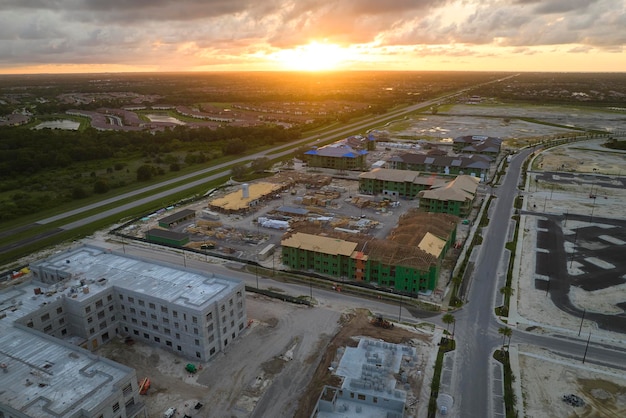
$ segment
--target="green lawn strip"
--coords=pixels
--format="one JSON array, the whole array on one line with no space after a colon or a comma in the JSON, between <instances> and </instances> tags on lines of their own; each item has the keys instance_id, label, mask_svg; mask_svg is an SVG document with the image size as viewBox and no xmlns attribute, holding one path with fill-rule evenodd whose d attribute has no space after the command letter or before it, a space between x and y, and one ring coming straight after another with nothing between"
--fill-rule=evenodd
<instances>
[{"instance_id":1,"label":"green lawn strip","mask_svg":"<svg viewBox=\"0 0 626 418\"><path fill-rule=\"evenodd\" d=\"M455 350L455 340L450 339L443 337L440 343L436 361L435 363L433 376L431 384L431 392L428 409L428 418L435 418L437 414L437 406L436 402L439 394L441 375L443 365L444 353Z\"/></svg>"},{"instance_id":2,"label":"green lawn strip","mask_svg":"<svg viewBox=\"0 0 626 418\"><path fill-rule=\"evenodd\" d=\"M512 385L515 377L510 366L509 355L508 351L498 350L494 352L493 358L503 364L504 373L504 400L505 404L506 418L517 418L517 413L515 409L516 397Z\"/></svg>"},{"instance_id":3,"label":"green lawn strip","mask_svg":"<svg viewBox=\"0 0 626 418\"><path fill-rule=\"evenodd\" d=\"M122 220L136 218L160 208L163 206L154 202L150 202L145 204L134 207L128 210L68 231L63 231L37 241L37 242L14 249L0 255L0 264L6 264L34 252L40 251L46 247L58 244L65 241L81 239L92 234L96 231L105 228ZM139 196L135 196L123 201L108 205L68 218L40 227L33 228L28 234L20 234L20 238L24 239L41 233L106 210L117 207L121 204L131 202ZM168 196L168 200L173 204L192 195L206 192L207 188L221 184L223 179L218 180L189 189L185 190L173 195ZM11 237L13 242L18 240Z\"/></svg>"},{"instance_id":4,"label":"green lawn strip","mask_svg":"<svg viewBox=\"0 0 626 418\"><path fill-rule=\"evenodd\" d=\"M86 198L69 202L46 211L42 211L8 222L3 223L0 228L0 232L21 226L30 224L45 218L53 216L99 202L103 200L135 191L151 185L174 179L181 175L167 175L156 178L151 182L142 183L136 182L131 185L116 189L110 193L103 195L93 195ZM166 190L216 174L224 171L228 171L231 167L226 167L191 177L187 179L139 194L134 195L130 198L116 202L110 205L99 207L95 213L101 211L103 207L110 208L125 203ZM191 173L198 171L198 166L195 166ZM83 217L83 211L79 217ZM63 223L68 223L64 219ZM185 174L182 170L180 173Z\"/></svg>"},{"instance_id":5,"label":"green lawn strip","mask_svg":"<svg viewBox=\"0 0 626 418\"><path fill-rule=\"evenodd\" d=\"M139 194L71 216L46 224L38 225L32 228L13 234L5 244L17 242L55 229L62 226L120 206L124 204L130 203L140 198L149 196L160 191L166 190L174 186L167 186L152 191ZM150 202L133 208L107 218L112 223L118 222L120 219L136 217L165 206L173 205L181 200L197 194L203 194L212 187L217 187L225 181L227 177L224 177L174 194L167 197L167 202ZM103 227L100 222L95 222L96 226L92 228L85 226L90 231L87 235ZM46 237L43 241L50 245L50 239ZM50 238L61 236L56 234ZM0 258L4 259L6 258L3 254ZM62 239L57 242L51 242L54 244L62 241ZM22 247L22 252L26 247Z\"/></svg>"}]
</instances>

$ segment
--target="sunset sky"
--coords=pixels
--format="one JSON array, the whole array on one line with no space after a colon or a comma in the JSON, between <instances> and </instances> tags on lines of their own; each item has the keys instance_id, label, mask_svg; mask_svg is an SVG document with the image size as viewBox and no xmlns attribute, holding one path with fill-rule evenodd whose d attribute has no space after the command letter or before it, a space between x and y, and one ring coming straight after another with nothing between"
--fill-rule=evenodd
<instances>
[{"instance_id":1,"label":"sunset sky","mask_svg":"<svg viewBox=\"0 0 626 418\"><path fill-rule=\"evenodd\" d=\"M626 71L626 0L1 0L0 5L0 73L42 73L149 71L363 70L558 71Z\"/></svg>"}]
</instances>

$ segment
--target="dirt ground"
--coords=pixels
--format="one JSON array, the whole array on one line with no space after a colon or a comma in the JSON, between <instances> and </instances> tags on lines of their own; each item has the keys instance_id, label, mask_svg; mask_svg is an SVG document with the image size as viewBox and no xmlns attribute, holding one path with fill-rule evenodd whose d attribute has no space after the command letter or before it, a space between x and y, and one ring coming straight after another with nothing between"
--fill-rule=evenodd
<instances>
[{"instance_id":1,"label":"dirt ground","mask_svg":"<svg viewBox=\"0 0 626 418\"><path fill-rule=\"evenodd\" d=\"M342 347L356 347L358 343L358 337L370 337L397 344L408 344L414 346L419 345L423 347L431 345L431 338L424 335L419 335L407 329L397 326L392 329L386 329L372 326L365 310L358 310L342 317L342 326L338 333L334 336L323 355L315 372L306 390L307 395L303 396L300 401L294 418L309 418L312 411L325 385L336 386L341 386L341 379L328 370L338 349ZM423 387L423 374L410 381L412 393L408 394L407 399L418 399L422 401L422 405L427 405L428 399L420 398ZM417 416L417 408L421 406L417 403L407 412L407 416ZM426 362L423 350L420 355Z\"/></svg>"},{"instance_id":2,"label":"dirt ground","mask_svg":"<svg viewBox=\"0 0 626 418\"><path fill-rule=\"evenodd\" d=\"M565 184L557 179L535 182L532 174L529 180L530 185L524 193L527 208L531 211L553 215L576 214L590 217L581 221L569 219L565 225L565 218L561 224L566 241L565 253L573 259L567 262L568 274L574 278L582 274L582 264L577 263L574 256L583 250L572 245L575 232L584 228L599 227L605 230L602 235L609 245L625 245L623 241L612 237L617 235L617 228L600 222L600 218L624 219L623 209L626 204L626 189L617 185L613 187L596 188L599 197L595 201L589 198L590 184L611 181L604 174L596 175L599 168L608 171L615 171L622 167L626 175L626 153L609 152L599 144L603 141L592 141L559 147L542 152L532 165L537 169L548 171L555 170L567 161L577 161L577 165L569 167L569 173L589 173L592 177L581 179L585 184ZM523 247L517 286L518 313L529 322L577 331L580 324L580 318L566 313L557 308L546 295L545 290L535 289L537 238L541 216L526 216L523 234ZM618 314L625 312L617 305L626 301L626 296L622 291L624 284L618 285L599 290L588 291L578 287L572 287L569 294L570 300L577 306L590 312ZM587 321L584 328L591 327L595 338L615 338L614 334L597 328L594 324ZM597 260L591 260L602 270L607 269ZM576 245L592 246L592 242L584 243L579 241ZM568 160L563 159L564 154L568 156ZM591 217L592 209L595 221ZM621 272L615 270L619 277Z\"/></svg>"},{"instance_id":3,"label":"dirt ground","mask_svg":"<svg viewBox=\"0 0 626 418\"><path fill-rule=\"evenodd\" d=\"M168 407L176 407L178 416L207 417L309 417L324 385L341 383L327 370L338 348L345 346L357 346L354 337L367 336L395 343L407 343L417 347L425 370L431 357L427 350L434 351L430 336L397 326L392 330L377 328L370 324L365 310L341 314L328 309L302 307L248 293L247 299L250 328L225 353L221 353L209 363L201 364L191 362L201 369L195 375L185 371L185 366L189 361L164 350L139 343L128 345L118 338L99 349L98 354L136 369L138 381L147 376L151 381L151 387L144 399L149 417L159 417ZM415 403L414 410L427 403L428 392L422 387L423 373L412 381L413 392L410 397L422 400ZM193 409L198 402L204 405L200 410Z\"/></svg>"}]
</instances>

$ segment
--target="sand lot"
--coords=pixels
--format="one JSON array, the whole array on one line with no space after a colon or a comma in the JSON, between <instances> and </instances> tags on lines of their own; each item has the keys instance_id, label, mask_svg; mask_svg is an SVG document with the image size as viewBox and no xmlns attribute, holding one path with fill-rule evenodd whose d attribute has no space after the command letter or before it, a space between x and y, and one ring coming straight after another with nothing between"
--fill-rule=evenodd
<instances>
[{"instance_id":1,"label":"sand lot","mask_svg":"<svg viewBox=\"0 0 626 418\"><path fill-rule=\"evenodd\" d=\"M263 394L276 391L270 402L264 404L265 413L257 416L292 417L299 398L318 362L318 357L339 327L340 313L321 308L312 309L248 294L247 299L248 318L252 321L248 331L211 362L201 365L160 349L138 343L128 346L120 341L100 347L99 354L135 368L139 380L147 375L151 380L151 388L144 398L150 417L159 417L169 407L175 407L179 411L193 417L249 417ZM189 374L183 369L189 361L203 368L196 374ZM199 401L206 406L196 412L191 408Z\"/></svg>"},{"instance_id":2,"label":"sand lot","mask_svg":"<svg viewBox=\"0 0 626 418\"><path fill-rule=\"evenodd\" d=\"M537 273L538 254L545 250L537 247L539 234L546 234L542 215L561 217L559 225L565 239L563 252L566 258L566 274L574 282L594 268L598 275L626 278L623 264L611 264L606 258L607 250L616 246L626 248L623 229L601 218L624 219L626 200L626 189L614 177L620 169L626 173L626 154L610 152L600 146L600 140L557 147L541 153L532 166L534 170L554 171L563 170L563 176L556 175L530 174L525 192L525 209L536 212L539 216L523 216L520 234L523 238L515 285L516 313L512 312L509 322L524 328L532 325L539 332L556 332L576 337L582 318L567 313L558 308L544 290L535 287L536 279L546 279ZM610 369L590 364L583 364L559 357L548 351L534 347L519 346L519 358L525 417L626 417L626 378L622 370ZM626 335L601 329L588 317L589 313L623 316L626 299L626 285L617 279L614 285L595 290L586 290L579 286L570 286L568 297L574 308L586 309L588 316L582 323L583 334L592 333L594 341L603 340L622 345L626 339ZM583 407L573 407L562 400L563 395L579 395L587 404ZM597 231L597 240L577 239L577 234L583 235L583 231ZM566 176L572 173L589 173L569 185ZM594 185L598 198L589 199L590 188ZM566 215L583 215L580 220L564 219ZM579 259L583 251L587 254L597 252L597 256ZM553 258L557 254L544 254ZM540 182L533 181L536 175Z\"/></svg>"},{"instance_id":3,"label":"sand lot","mask_svg":"<svg viewBox=\"0 0 626 418\"><path fill-rule=\"evenodd\" d=\"M524 393L525 418L542 418L547 417L556 418L593 417L626 417L626 376L609 369L596 366L589 368L582 364L574 364L554 356L548 351L526 346L522 346L519 355L522 385ZM586 405L577 407L570 405L563 401L562 396L573 394L583 399Z\"/></svg>"},{"instance_id":4,"label":"sand lot","mask_svg":"<svg viewBox=\"0 0 626 418\"><path fill-rule=\"evenodd\" d=\"M589 199L589 192L593 184L612 182L612 178L592 171L599 165L605 170L623 167L626 174L626 153L610 153L598 148L599 141L582 144L572 144L542 152L533 166L543 165L543 170L552 171L561 163L564 154L583 163L575 165L576 173L591 173L592 175L572 184L560 182L558 176L553 176L547 181L534 182L534 174L530 175L524 196L526 209L533 212L562 216L561 227L566 241L564 250L567 256L567 273L573 277L583 274L583 266L574 256L583 250L579 246L586 245L587 249L600 248L597 244L574 241L574 235L585 228L599 228L604 231L600 238L608 245L626 247L626 242L618 238L625 232L607 222L603 222L601 218L624 219L624 208L626 204L626 189L617 184L612 187L595 187L596 199ZM567 314L556 307L546 295L546 291L534 288L537 277L536 258L538 229L541 222L541 216L525 216L519 275L517 283L517 307L519 315L529 322L577 331L581 318ZM625 310L617 305L626 301L625 284L591 291L576 287L570 289L570 299L574 304L591 312L621 314ZM594 265L600 270L612 269L616 276L626 277L626 271L615 270L616 266L599 258L589 257L586 262ZM624 339L624 336L614 336L610 332L599 330L591 322L584 325L598 332L597 337ZM582 220L565 219L565 213L569 215L583 215Z\"/></svg>"}]
</instances>

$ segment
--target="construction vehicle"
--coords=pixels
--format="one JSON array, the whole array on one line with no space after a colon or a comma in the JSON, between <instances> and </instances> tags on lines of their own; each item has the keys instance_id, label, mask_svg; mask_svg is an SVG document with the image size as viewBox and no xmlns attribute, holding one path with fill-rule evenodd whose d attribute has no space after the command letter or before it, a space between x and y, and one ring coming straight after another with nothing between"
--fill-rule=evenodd
<instances>
[{"instance_id":1,"label":"construction vehicle","mask_svg":"<svg viewBox=\"0 0 626 418\"><path fill-rule=\"evenodd\" d=\"M384 319L382 315L378 315L370 321L372 325L383 328L388 329L394 328L394 324L391 322Z\"/></svg>"},{"instance_id":2,"label":"construction vehicle","mask_svg":"<svg viewBox=\"0 0 626 418\"><path fill-rule=\"evenodd\" d=\"M139 387L139 394L142 395L146 395L147 392L150 387L150 381L148 377L146 377L140 382Z\"/></svg>"}]
</instances>

